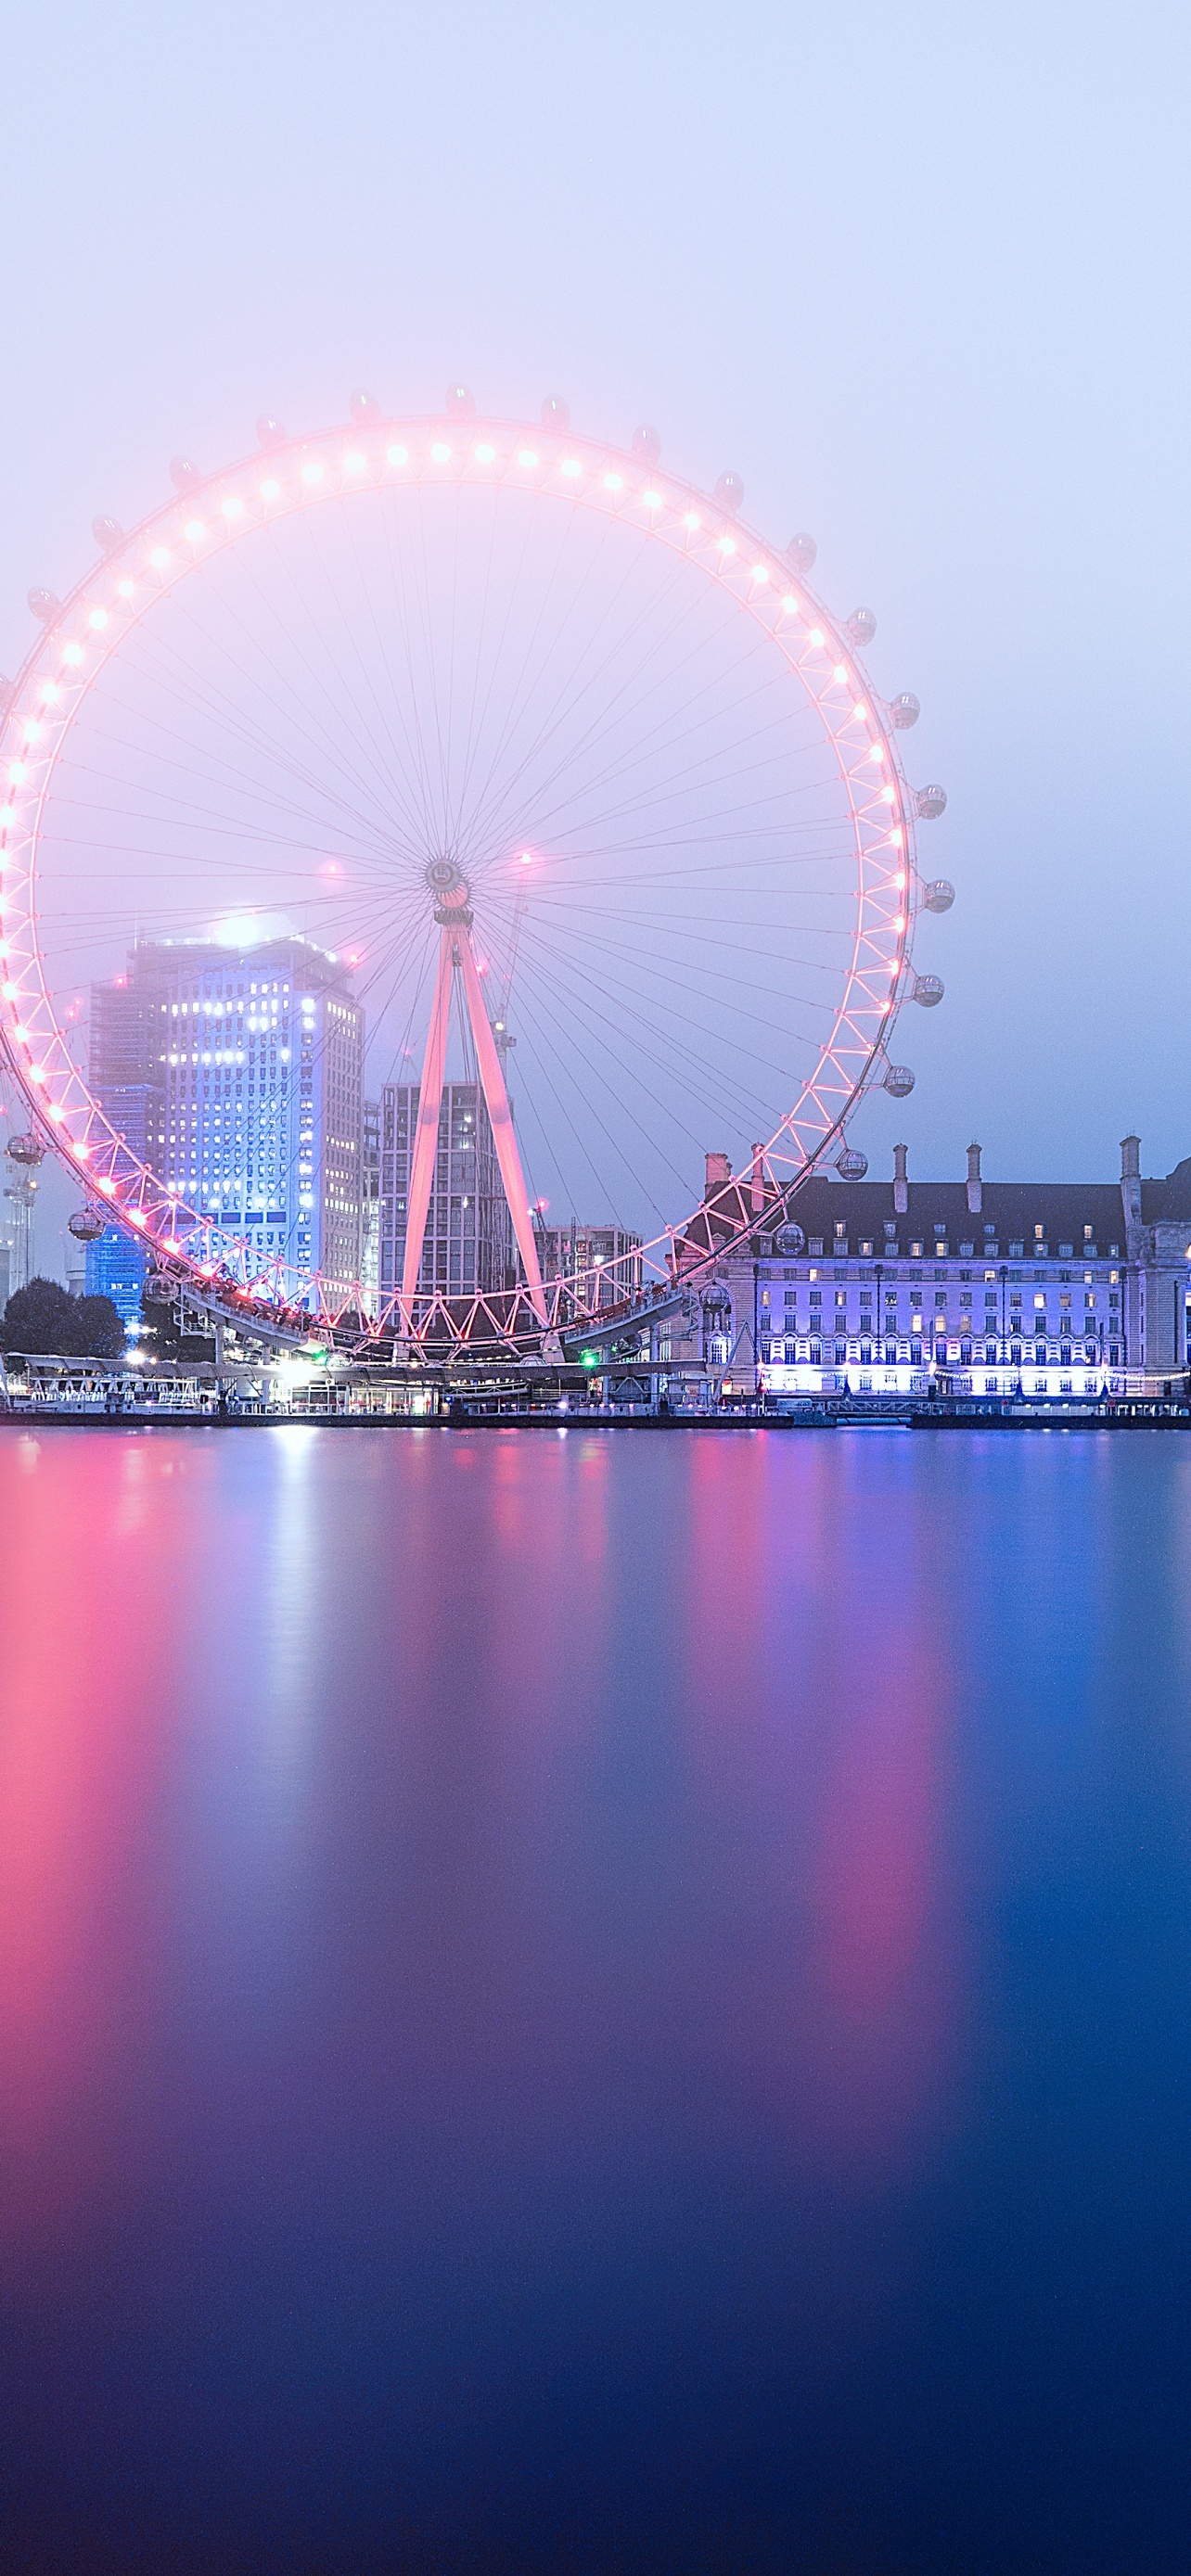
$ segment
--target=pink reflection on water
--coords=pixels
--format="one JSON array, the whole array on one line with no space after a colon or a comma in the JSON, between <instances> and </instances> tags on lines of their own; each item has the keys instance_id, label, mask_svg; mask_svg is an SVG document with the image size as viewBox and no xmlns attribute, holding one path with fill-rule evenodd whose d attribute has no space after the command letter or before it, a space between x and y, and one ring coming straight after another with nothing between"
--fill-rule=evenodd
<instances>
[{"instance_id":1,"label":"pink reflection on water","mask_svg":"<svg viewBox=\"0 0 1191 2576\"><path fill-rule=\"evenodd\" d=\"M777 1435L708 1444L689 1481L690 1511L685 1537L688 1708L700 1766L726 1811L738 1810L742 1865L752 1886L738 1978L719 1987L717 2061L737 2057L744 2094L760 2113L776 2104L806 2156L829 2167L913 2159L949 2127L963 2026L963 1941L950 1898L943 1807L957 1689L939 1627L938 1585L924 1578L920 1533L888 1512L883 1476L878 1520L846 1442Z\"/></svg>"},{"instance_id":2,"label":"pink reflection on water","mask_svg":"<svg viewBox=\"0 0 1191 2576\"><path fill-rule=\"evenodd\" d=\"M870 1499L833 1443L741 1435L608 1435L577 1427L539 1432L72 1434L0 1442L0 1520L12 1607L0 1729L0 2130L11 2224L48 2195L82 2198L155 2157L149 2099L204 2156L245 2175L281 2168L298 2129L324 2139L329 2169L363 2135L440 2134L443 2153L499 2136L537 2154L565 2140L651 2156L660 2137L771 2145L829 2172L915 2156L937 2135L953 2091L962 1986L939 1853L953 1693L937 1603L914 1578L914 1538L887 1534L883 1569Z\"/></svg>"},{"instance_id":3,"label":"pink reflection on water","mask_svg":"<svg viewBox=\"0 0 1191 2576\"><path fill-rule=\"evenodd\" d=\"M150 1517L160 1479L145 1449L124 1444L115 1481L102 1438L72 1448L9 1434L0 1439L0 1540L6 1572L7 1648L0 1691L0 2145L27 2158L130 2044L152 1993L151 1944L146 1943L149 1884L137 1868L160 1751L159 1702L166 1687ZM87 2150L80 2136L75 2168L24 2169L39 2191L72 2190L82 2179Z\"/></svg>"}]
</instances>

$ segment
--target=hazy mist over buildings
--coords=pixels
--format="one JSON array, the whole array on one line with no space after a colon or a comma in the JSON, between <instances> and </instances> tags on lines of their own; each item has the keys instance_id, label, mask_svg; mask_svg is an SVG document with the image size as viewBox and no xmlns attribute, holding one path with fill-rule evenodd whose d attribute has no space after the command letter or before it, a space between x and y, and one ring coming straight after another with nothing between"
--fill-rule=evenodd
<instances>
[{"instance_id":1,"label":"hazy mist over buildings","mask_svg":"<svg viewBox=\"0 0 1191 2576\"><path fill-rule=\"evenodd\" d=\"M89 559L96 510L131 523L168 490L167 460L181 448L209 466L244 450L265 407L297 429L339 418L357 382L395 407L430 408L457 373L495 410L532 415L546 390L565 394L577 425L618 440L653 419L674 467L709 485L726 465L745 478L745 517L777 542L806 527L820 544L814 583L841 614L863 601L879 619L867 664L879 689L915 689L924 713L906 747L911 778L945 782L948 815L922 832L925 869L956 881L954 913L923 925L915 961L947 982L941 1011L907 1015L897 1045L919 1074L912 1101L868 1106L855 1131L878 1171L902 1134L918 1173L957 1174L973 1134L993 1174L1112 1175L1120 1134L1140 1130L1146 1169L1165 1170L1191 1147L1182 1066L1187 658L1186 15L1171 8L781 8L461 6L451 11L213 4L200 14L69 5L9 20L3 166L7 362L0 391L0 668L12 672L30 643L29 584L65 590Z\"/></svg>"}]
</instances>

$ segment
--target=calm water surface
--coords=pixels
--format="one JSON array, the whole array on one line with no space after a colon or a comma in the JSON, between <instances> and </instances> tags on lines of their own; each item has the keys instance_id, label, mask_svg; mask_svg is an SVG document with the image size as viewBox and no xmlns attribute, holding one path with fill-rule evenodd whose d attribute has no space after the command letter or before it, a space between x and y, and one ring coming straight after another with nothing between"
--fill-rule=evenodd
<instances>
[{"instance_id":1,"label":"calm water surface","mask_svg":"<svg viewBox=\"0 0 1191 2576\"><path fill-rule=\"evenodd\" d=\"M0 2561L6 2570L808 2570L807 2574L1179 2570L1187 2564L1191 2292L1191 1439L1183 1435L352 1432L0 1432L4 1644L0 1733Z\"/></svg>"}]
</instances>

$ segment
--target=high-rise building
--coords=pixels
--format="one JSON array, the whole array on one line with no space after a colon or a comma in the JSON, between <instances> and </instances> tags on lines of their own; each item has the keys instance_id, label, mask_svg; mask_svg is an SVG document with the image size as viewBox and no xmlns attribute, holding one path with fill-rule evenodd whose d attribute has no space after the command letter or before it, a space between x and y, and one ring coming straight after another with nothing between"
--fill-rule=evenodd
<instances>
[{"instance_id":1,"label":"high-rise building","mask_svg":"<svg viewBox=\"0 0 1191 2576\"><path fill-rule=\"evenodd\" d=\"M419 1274L419 1293L454 1297L498 1291L516 1284L518 1272L512 1225L482 1088L475 1082L444 1083L434 1174ZM401 1290L409 1188L420 1094L418 1085L387 1085L381 1096L380 1293L384 1299Z\"/></svg>"},{"instance_id":2,"label":"high-rise building","mask_svg":"<svg viewBox=\"0 0 1191 2576\"><path fill-rule=\"evenodd\" d=\"M9 1275L9 1294L27 1285L35 1273L35 1219L38 1179L36 1170L6 1160L5 1169L8 1175L2 1187L8 1233Z\"/></svg>"},{"instance_id":3,"label":"high-rise building","mask_svg":"<svg viewBox=\"0 0 1191 2576\"><path fill-rule=\"evenodd\" d=\"M361 1240L364 1014L338 961L302 939L285 938L238 952L216 942L154 943L133 950L126 975L92 989L90 1083L111 1121L188 1211L247 1244L263 1263L281 1260L301 1279L319 1273L343 1287L359 1280ZM88 1287L102 1265L102 1237L88 1261Z\"/></svg>"},{"instance_id":4,"label":"high-rise building","mask_svg":"<svg viewBox=\"0 0 1191 2576\"><path fill-rule=\"evenodd\" d=\"M91 988L87 1067L91 1089L112 1125L132 1151L160 1172L165 1141L166 1090L160 1056L156 999L149 976L139 971L139 960L152 952L134 952L128 971ZM109 1297L127 1328L140 1323L141 1291L150 1266L146 1252L121 1228L111 1224L85 1251L85 1293Z\"/></svg>"},{"instance_id":5,"label":"high-rise building","mask_svg":"<svg viewBox=\"0 0 1191 2576\"><path fill-rule=\"evenodd\" d=\"M364 1312L375 1318L379 1303L381 1188L381 1105L379 1101L365 1100L363 1114L363 1173L361 1199L361 1258L360 1273Z\"/></svg>"},{"instance_id":6,"label":"high-rise building","mask_svg":"<svg viewBox=\"0 0 1191 2576\"><path fill-rule=\"evenodd\" d=\"M148 1268L146 1253L121 1227L107 1225L97 1239L85 1247L85 1294L106 1296L116 1308L126 1329L138 1327L141 1315L141 1295Z\"/></svg>"},{"instance_id":7,"label":"high-rise building","mask_svg":"<svg viewBox=\"0 0 1191 2576\"><path fill-rule=\"evenodd\" d=\"M543 1283L581 1277L584 1304L605 1308L640 1295L642 1282L641 1237L614 1224L581 1224L574 1221L567 1227L534 1226Z\"/></svg>"}]
</instances>

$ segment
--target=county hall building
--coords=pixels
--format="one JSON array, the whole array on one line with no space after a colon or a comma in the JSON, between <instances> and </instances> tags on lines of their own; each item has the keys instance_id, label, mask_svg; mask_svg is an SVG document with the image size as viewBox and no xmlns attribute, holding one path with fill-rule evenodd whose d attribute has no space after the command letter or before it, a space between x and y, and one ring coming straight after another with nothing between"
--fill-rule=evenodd
<instances>
[{"instance_id":1,"label":"county hall building","mask_svg":"<svg viewBox=\"0 0 1191 2576\"><path fill-rule=\"evenodd\" d=\"M679 1374L685 1359L721 1371L724 1397L761 1387L773 1397L839 1393L905 1394L944 1379L953 1393L1097 1396L1186 1371L1191 1287L1191 1158L1164 1179L1141 1179L1139 1139L1123 1141L1119 1183L1000 1183L983 1178L980 1147L969 1147L965 1181L916 1183L908 1177L906 1147L895 1147L892 1180L812 1178L785 1209L759 1179L732 1180L725 1157L708 1156L707 1224L724 1238L724 1257L700 1283L702 1353L675 1337L669 1352ZM728 1249L728 1230L748 1221L748 1243Z\"/></svg>"}]
</instances>

